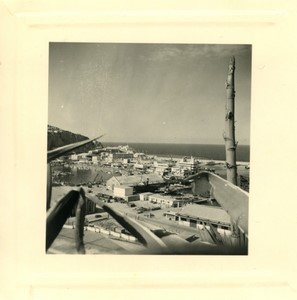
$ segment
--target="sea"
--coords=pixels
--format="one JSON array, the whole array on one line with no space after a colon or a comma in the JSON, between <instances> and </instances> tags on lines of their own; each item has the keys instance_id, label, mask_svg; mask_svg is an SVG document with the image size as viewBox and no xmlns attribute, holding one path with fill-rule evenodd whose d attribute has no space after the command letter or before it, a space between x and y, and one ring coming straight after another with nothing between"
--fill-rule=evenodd
<instances>
[{"instance_id":1,"label":"sea","mask_svg":"<svg viewBox=\"0 0 297 300\"><path fill-rule=\"evenodd\" d=\"M108 146L129 145L133 149L138 152L144 153L150 155L166 156L179 157L192 156L198 158L213 160L225 160L225 145L205 144L185 144L153 143L126 143L104 142L103 145L104 147ZM250 160L250 145L238 145L236 151L236 161L249 162Z\"/></svg>"}]
</instances>

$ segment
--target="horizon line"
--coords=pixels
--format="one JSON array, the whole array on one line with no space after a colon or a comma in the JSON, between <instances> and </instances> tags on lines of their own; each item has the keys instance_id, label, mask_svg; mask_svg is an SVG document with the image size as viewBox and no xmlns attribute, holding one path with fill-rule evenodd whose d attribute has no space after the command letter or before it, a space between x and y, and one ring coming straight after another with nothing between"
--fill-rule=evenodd
<instances>
[{"instance_id":1,"label":"horizon line","mask_svg":"<svg viewBox=\"0 0 297 300\"><path fill-rule=\"evenodd\" d=\"M106 143L119 144L123 145L126 144L135 144L139 143L144 144L180 144L197 145L216 145L225 146L225 144L223 142L222 144L218 143L202 143L184 142L151 142L135 141L131 142L117 141L101 141L101 143ZM250 146L250 144L242 144L238 143L238 147L239 145L244 146Z\"/></svg>"}]
</instances>

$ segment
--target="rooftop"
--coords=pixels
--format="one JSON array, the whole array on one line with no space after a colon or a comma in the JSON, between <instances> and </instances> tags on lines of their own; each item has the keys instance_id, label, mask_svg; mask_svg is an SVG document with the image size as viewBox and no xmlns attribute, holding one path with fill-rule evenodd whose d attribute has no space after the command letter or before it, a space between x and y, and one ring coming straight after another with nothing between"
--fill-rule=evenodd
<instances>
[{"instance_id":1,"label":"rooftop","mask_svg":"<svg viewBox=\"0 0 297 300\"><path fill-rule=\"evenodd\" d=\"M221 208L209 206L193 204L189 204L181 208L176 208L175 210L173 207L171 212L174 211L178 214L193 217L198 217L203 219L207 219L218 222L230 224L232 222L231 221L230 217L226 211Z\"/></svg>"}]
</instances>

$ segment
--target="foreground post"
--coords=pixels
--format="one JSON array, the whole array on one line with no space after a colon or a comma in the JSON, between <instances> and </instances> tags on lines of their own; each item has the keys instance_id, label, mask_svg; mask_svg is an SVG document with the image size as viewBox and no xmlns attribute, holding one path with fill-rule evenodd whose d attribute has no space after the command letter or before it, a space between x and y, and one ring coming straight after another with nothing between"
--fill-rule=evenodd
<instances>
[{"instance_id":1,"label":"foreground post","mask_svg":"<svg viewBox=\"0 0 297 300\"><path fill-rule=\"evenodd\" d=\"M226 101L226 105L225 110L226 108L225 125L225 135L224 133L226 156L227 180L236 185L237 185L237 177L236 154L236 148L237 144L235 141L235 134L234 115L235 109L234 111L235 87L234 83L235 71L235 59L232 55L229 62L229 68L226 85L227 94Z\"/></svg>"},{"instance_id":2,"label":"foreground post","mask_svg":"<svg viewBox=\"0 0 297 300\"><path fill-rule=\"evenodd\" d=\"M77 206L76 213L75 232L75 239L76 249L78 254L86 254L83 240L84 232L84 225L86 210L86 199L85 194L83 189L81 187L80 191L80 195Z\"/></svg>"}]
</instances>

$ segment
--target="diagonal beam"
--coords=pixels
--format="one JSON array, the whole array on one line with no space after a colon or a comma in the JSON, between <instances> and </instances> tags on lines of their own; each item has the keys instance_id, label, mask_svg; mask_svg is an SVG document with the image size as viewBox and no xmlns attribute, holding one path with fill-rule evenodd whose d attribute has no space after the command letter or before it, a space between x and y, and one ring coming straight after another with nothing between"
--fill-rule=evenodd
<instances>
[{"instance_id":1,"label":"diagonal beam","mask_svg":"<svg viewBox=\"0 0 297 300\"><path fill-rule=\"evenodd\" d=\"M89 139L79 142L68 145L63 146L53 150L47 152L47 162L49 162L63 155L64 155L77 148L85 145L103 137L105 135L101 135L101 136L91 139Z\"/></svg>"},{"instance_id":2,"label":"diagonal beam","mask_svg":"<svg viewBox=\"0 0 297 300\"><path fill-rule=\"evenodd\" d=\"M115 210L111 207L95 197L88 194L87 198L99 205L103 209L107 212L121 225L138 239L141 243L152 251L160 253L167 248L166 244L146 227L141 224L135 220L125 215L120 212Z\"/></svg>"}]
</instances>

